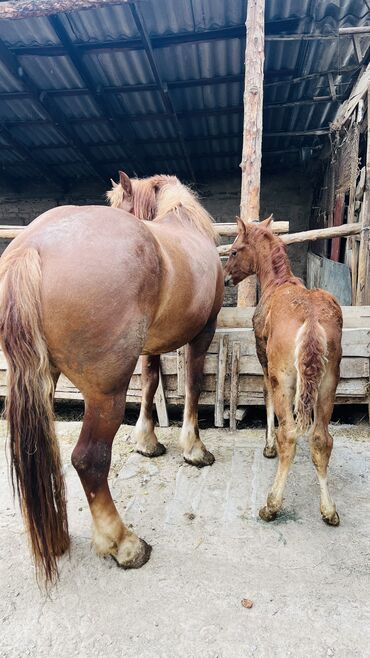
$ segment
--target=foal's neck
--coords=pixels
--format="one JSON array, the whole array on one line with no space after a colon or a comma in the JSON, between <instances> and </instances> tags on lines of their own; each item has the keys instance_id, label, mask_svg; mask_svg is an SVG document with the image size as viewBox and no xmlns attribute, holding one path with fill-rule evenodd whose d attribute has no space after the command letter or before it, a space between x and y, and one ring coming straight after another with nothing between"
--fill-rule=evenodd
<instances>
[{"instance_id":1,"label":"foal's neck","mask_svg":"<svg viewBox=\"0 0 370 658\"><path fill-rule=\"evenodd\" d=\"M273 236L268 239L264 237L262 245L256 245L256 267L257 275L259 279L261 287L261 293L265 294L276 287L296 280L290 268L289 260L283 244L279 238Z\"/></svg>"}]
</instances>

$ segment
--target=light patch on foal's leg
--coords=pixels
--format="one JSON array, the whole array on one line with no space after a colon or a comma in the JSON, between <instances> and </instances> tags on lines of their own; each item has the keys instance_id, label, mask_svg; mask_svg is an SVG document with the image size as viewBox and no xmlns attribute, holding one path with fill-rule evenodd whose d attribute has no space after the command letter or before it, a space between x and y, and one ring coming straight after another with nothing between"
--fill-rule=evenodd
<instances>
[{"instance_id":1,"label":"light patch on foal's leg","mask_svg":"<svg viewBox=\"0 0 370 658\"><path fill-rule=\"evenodd\" d=\"M333 502L329 493L327 479L327 475L324 476L318 473L318 477L320 488L320 510L324 521L331 525L339 525L339 519L334 502Z\"/></svg>"},{"instance_id":2,"label":"light patch on foal's leg","mask_svg":"<svg viewBox=\"0 0 370 658\"><path fill-rule=\"evenodd\" d=\"M267 394L266 399L267 430L266 433L266 442L265 447L263 451L264 456L268 458L272 458L276 457L275 436L275 429L274 422L275 418L273 401L271 395Z\"/></svg>"}]
</instances>

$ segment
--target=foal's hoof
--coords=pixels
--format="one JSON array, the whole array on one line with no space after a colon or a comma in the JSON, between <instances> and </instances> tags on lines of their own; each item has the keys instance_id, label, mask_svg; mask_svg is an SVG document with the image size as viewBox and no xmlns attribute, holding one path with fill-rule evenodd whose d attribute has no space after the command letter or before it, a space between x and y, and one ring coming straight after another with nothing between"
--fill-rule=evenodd
<instances>
[{"instance_id":1,"label":"foal's hoof","mask_svg":"<svg viewBox=\"0 0 370 658\"><path fill-rule=\"evenodd\" d=\"M148 458L155 458L161 456L166 453L166 447L162 444L158 441L153 452L151 453L146 452L137 448L136 447L136 452Z\"/></svg>"},{"instance_id":2,"label":"foal's hoof","mask_svg":"<svg viewBox=\"0 0 370 658\"><path fill-rule=\"evenodd\" d=\"M151 554L152 548L146 541L142 539L137 539L140 543L138 548L133 555L129 557L126 555L120 555L120 550L116 555L112 555L117 564L117 566L125 570L130 569L137 569L143 566L149 559Z\"/></svg>"},{"instance_id":3,"label":"foal's hoof","mask_svg":"<svg viewBox=\"0 0 370 658\"><path fill-rule=\"evenodd\" d=\"M277 452L275 446L265 446L263 450L263 453L264 457L269 458L275 458L277 454Z\"/></svg>"},{"instance_id":4,"label":"foal's hoof","mask_svg":"<svg viewBox=\"0 0 370 658\"><path fill-rule=\"evenodd\" d=\"M323 514L322 513L322 518L323 520L327 525L334 526L334 527L339 525L340 523L340 518L337 512L336 511L330 516L326 516Z\"/></svg>"},{"instance_id":5,"label":"foal's hoof","mask_svg":"<svg viewBox=\"0 0 370 658\"><path fill-rule=\"evenodd\" d=\"M194 459L184 456L184 458L185 462L198 468L203 468L203 467L212 465L215 461L215 458L213 454L207 450L205 450L201 457L195 458Z\"/></svg>"},{"instance_id":6,"label":"foal's hoof","mask_svg":"<svg viewBox=\"0 0 370 658\"><path fill-rule=\"evenodd\" d=\"M272 521L276 519L277 513L276 511L271 511L266 505L259 510L259 514L260 518L267 522L268 522Z\"/></svg>"}]
</instances>

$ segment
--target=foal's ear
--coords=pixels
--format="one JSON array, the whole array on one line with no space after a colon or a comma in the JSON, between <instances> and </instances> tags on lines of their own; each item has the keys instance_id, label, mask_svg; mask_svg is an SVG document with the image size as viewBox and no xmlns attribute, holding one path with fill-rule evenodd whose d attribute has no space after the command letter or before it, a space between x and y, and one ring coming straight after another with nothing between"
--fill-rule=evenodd
<instances>
[{"instance_id":1,"label":"foal's ear","mask_svg":"<svg viewBox=\"0 0 370 658\"><path fill-rule=\"evenodd\" d=\"M261 222L260 221L260 225L262 225L266 227L270 227L270 226L273 221L273 213L270 213L272 214Z\"/></svg>"},{"instance_id":2,"label":"foal's ear","mask_svg":"<svg viewBox=\"0 0 370 658\"><path fill-rule=\"evenodd\" d=\"M119 171L119 173L120 183L123 189L125 196L131 197L132 195L132 188L131 181L129 177L125 172L121 171Z\"/></svg>"},{"instance_id":3,"label":"foal's ear","mask_svg":"<svg viewBox=\"0 0 370 658\"><path fill-rule=\"evenodd\" d=\"M116 183L112 178L110 179L112 186L113 189L117 187L118 187L118 183Z\"/></svg>"}]
</instances>

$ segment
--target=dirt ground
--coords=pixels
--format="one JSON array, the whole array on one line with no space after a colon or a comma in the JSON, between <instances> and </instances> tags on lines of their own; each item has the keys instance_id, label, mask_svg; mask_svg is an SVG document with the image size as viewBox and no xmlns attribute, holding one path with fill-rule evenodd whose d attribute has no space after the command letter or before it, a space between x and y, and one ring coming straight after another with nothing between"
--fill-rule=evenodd
<instances>
[{"instance_id":1,"label":"dirt ground","mask_svg":"<svg viewBox=\"0 0 370 658\"><path fill-rule=\"evenodd\" d=\"M153 546L152 558L140 571L120 571L112 560L97 557L90 548L90 517L79 480L69 460L81 424L77 422L57 422L67 480L72 553L61 560L59 584L47 598L37 589L21 518L12 501L4 449L0 450L1 497L0 502L0 658L31 656L35 658L113 658L117 657L168 658L187 657L218 658L324 657L347 658L370 656L370 435L369 426L332 426L335 441L330 470L331 489L342 522L338 528L327 527L321 520L319 510L319 491L306 440L300 441L286 491L284 513L270 525L258 519L258 508L264 503L277 463L262 457L263 429L234 431L209 429L203 432L204 441L217 457L214 466L199 470L183 463L176 440L180 430L176 427L158 431L159 439L169 447L166 455L151 461L133 452L132 427L123 425L115 441L111 484L114 498L126 521ZM244 608L240 601L246 597L254 602L251 609ZM0 426L1 437L5 439L5 426Z\"/></svg>"}]
</instances>

